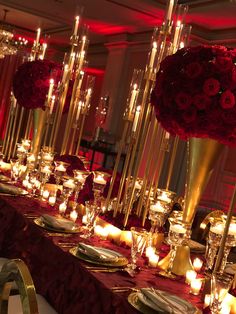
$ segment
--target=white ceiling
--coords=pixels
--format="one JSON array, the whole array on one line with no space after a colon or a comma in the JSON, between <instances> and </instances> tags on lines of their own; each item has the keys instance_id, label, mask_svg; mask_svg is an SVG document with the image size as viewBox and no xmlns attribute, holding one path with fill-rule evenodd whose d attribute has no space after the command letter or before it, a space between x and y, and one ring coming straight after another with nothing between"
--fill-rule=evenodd
<instances>
[{"instance_id":1,"label":"white ceiling","mask_svg":"<svg viewBox=\"0 0 236 314\"><path fill-rule=\"evenodd\" d=\"M36 28L41 27L44 33L50 36L48 40L52 44L62 46L69 43L74 16L83 8L83 22L89 25L90 31L90 40L91 44L97 44L107 42L107 36L110 35L124 33L132 33L149 31L155 26L161 24L164 14L166 0L63 0L0 0L0 17L3 17L4 9L10 10L7 14L7 22L15 27L17 33L33 38ZM178 2L189 4L189 11L186 22L193 25L193 36L203 42L218 42L225 41L233 44L236 43L236 2L232 0L195 0L190 1L184 0Z\"/></svg>"}]
</instances>

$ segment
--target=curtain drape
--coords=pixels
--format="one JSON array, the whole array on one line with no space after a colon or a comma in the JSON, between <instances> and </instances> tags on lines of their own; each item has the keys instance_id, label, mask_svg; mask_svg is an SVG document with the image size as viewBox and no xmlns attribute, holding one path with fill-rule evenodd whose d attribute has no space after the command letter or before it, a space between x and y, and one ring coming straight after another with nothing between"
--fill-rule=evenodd
<instances>
[{"instance_id":1,"label":"curtain drape","mask_svg":"<svg viewBox=\"0 0 236 314\"><path fill-rule=\"evenodd\" d=\"M12 83L14 74L16 71L18 67L22 62L22 58L23 59L21 54L15 54L17 55L7 56L0 60L0 139L2 140L4 137L7 119L9 111L10 105L10 94L12 87Z\"/></svg>"}]
</instances>

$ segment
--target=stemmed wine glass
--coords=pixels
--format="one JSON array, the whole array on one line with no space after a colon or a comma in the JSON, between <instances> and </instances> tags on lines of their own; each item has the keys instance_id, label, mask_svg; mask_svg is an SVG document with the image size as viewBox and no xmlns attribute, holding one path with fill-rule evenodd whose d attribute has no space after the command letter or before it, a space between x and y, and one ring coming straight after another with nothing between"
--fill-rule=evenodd
<instances>
[{"instance_id":1,"label":"stemmed wine glass","mask_svg":"<svg viewBox=\"0 0 236 314\"><path fill-rule=\"evenodd\" d=\"M142 255L146 246L148 238L148 233L144 228L132 227L131 230L132 237L131 256L131 264L128 265L128 269L129 268L134 271L137 269L137 258Z\"/></svg>"},{"instance_id":2,"label":"stemmed wine glass","mask_svg":"<svg viewBox=\"0 0 236 314\"><path fill-rule=\"evenodd\" d=\"M190 237L190 225L177 218L169 218L170 227L169 228L168 239L168 243L169 243L171 247L170 254L170 258L168 267L166 271L161 271L159 274L166 277L171 278L175 278L176 276L172 273L173 263L176 255L177 247L182 245L184 241Z\"/></svg>"}]
</instances>

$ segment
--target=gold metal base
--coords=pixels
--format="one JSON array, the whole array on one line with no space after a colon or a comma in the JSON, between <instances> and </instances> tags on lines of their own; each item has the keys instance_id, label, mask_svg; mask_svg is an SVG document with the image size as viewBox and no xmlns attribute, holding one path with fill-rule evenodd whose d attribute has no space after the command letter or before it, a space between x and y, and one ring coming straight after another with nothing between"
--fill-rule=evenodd
<instances>
[{"instance_id":1,"label":"gold metal base","mask_svg":"<svg viewBox=\"0 0 236 314\"><path fill-rule=\"evenodd\" d=\"M175 258L173 264L172 273L176 274L177 275L185 275L187 271L188 270L192 270L193 268L190 258L190 250L189 246L185 245L186 246L181 246L177 248L177 250ZM170 252L166 257L159 262L158 265L161 269L166 270L167 270L169 264L170 256Z\"/></svg>"}]
</instances>

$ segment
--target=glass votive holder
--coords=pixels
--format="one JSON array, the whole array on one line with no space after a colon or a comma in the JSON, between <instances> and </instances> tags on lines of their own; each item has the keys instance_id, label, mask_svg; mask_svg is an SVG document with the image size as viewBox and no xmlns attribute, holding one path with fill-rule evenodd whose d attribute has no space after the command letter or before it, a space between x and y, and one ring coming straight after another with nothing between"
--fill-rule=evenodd
<instances>
[{"instance_id":1,"label":"glass votive holder","mask_svg":"<svg viewBox=\"0 0 236 314\"><path fill-rule=\"evenodd\" d=\"M49 198L50 192L47 190L43 190L42 192L42 196L44 200L47 200Z\"/></svg>"},{"instance_id":2,"label":"glass votive holder","mask_svg":"<svg viewBox=\"0 0 236 314\"><path fill-rule=\"evenodd\" d=\"M196 272L200 272L203 264L203 261L201 259L197 258L195 258L193 262L193 267Z\"/></svg>"},{"instance_id":3,"label":"glass votive holder","mask_svg":"<svg viewBox=\"0 0 236 314\"><path fill-rule=\"evenodd\" d=\"M153 254L148 257L149 261L149 266L152 267L157 267L159 260L159 256L157 254Z\"/></svg>"},{"instance_id":4,"label":"glass votive holder","mask_svg":"<svg viewBox=\"0 0 236 314\"><path fill-rule=\"evenodd\" d=\"M190 293L194 295L198 295L201 289L202 285L202 280L200 279L195 279L191 281L190 286Z\"/></svg>"},{"instance_id":5,"label":"glass votive holder","mask_svg":"<svg viewBox=\"0 0 236 314\"><path fill-rule=\"evenodd\" d=\"M146 258L147 257L149 257L155 254L156 248L152 247L153 246L148 246L145 251Z\"/></svg>"},{"instance_id":6,"label":"glass votive holder","mask_svg":"<svg viewBox=\"0 0 236 314\"><path fill-rule=\"evenodd\" d=\"M54 206L56 202L56 195L54 194L50 194L52 195L49 195L48 201L49 205Z\"/></svg>"},{"instance_id":7,"label":"glass votive holder","mask_svg":"<svg viewBox=\"0 0 236 314\"><path fill-rule=\"evenodd\" d=\"M70 213L70 219L74 222L76 222L78 215L77 211L76 210L72 210Z\"/></svg>"},{"instance_id":8,"label":"glass votive holder","mask_svg":"<svg viewBox=\"0 0 236 314\"><path fill-rule=\"evenodd\" d=\"M62 202L59 206L59 212L61 215L65 215L64 214L67 208L67 206L66 202Z\"/></svg>"},{"instance_id":9,"label":"glass votive holder","mask_svg":"<svg viewBox=\"0 0 236 314\"><path fill-rule=\"evenodd\" d=\"M204 304L203 308L205 308L209 306L210 306L211 302L211 294L206 294L204 298Z\"/></svg>"},{"instance_id":10,"label":"glass votive holder","mask_svg":"<svg viewBox=\"0 0 236 314\"><path fill-rule=\"evenodd\" d=\"M192 281L196 279L197 275L196 271L192 270L188 270L186 273L186 282L189 286L190 285Z\"/></svg>"}]
</instances>

